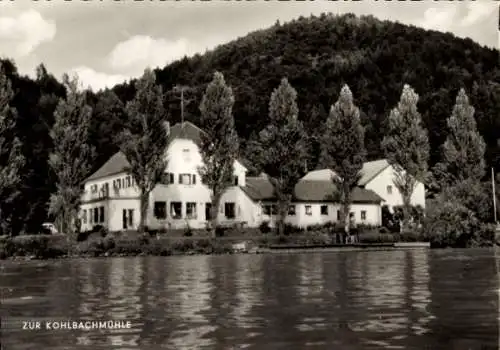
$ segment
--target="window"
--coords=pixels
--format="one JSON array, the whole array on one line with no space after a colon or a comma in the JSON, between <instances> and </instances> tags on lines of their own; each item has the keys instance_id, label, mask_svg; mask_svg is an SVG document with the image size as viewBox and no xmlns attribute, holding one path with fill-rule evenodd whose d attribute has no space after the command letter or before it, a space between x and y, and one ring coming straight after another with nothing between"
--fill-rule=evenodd
<instances>
[{"instance_id":1,"label":"window","mask_svg":"<svg viewBox=\"0 0 500 350\"><path fill-rule=\"evenodd\" d=\"M105 219L105 217L104 206L100 206L102 207L99 207L99 223L104 223Z\"/></svg>"},{"instance_id":2,"label":"window","mask_svg":"<svg viewBox=\"0 0 500 350\"><path fill-rule=\"evenodd\" d=\"M362 210L364 211L361 211L361 220L364 220L362 221L366 220L366 211Z\"/></svg>"},{"instance_id":3,"label":"window","mask_svg":"<svg viewBox=\"0 0 500 350\"><path fill-rule=\"evenodd\" d=\"M132 209L123 209L122 213L122 217L123 229L125 229L132 228L134 223L134 210Z\"/></svg>"},{"instance_id":4,"label":"window","mask_svg":"<svg viewBox=\"0 0 500 350\"><path fill-rule=\"evenodd\" d=\"M321 208L321 215L328 215L328 206L326 205L322 205Z\"/></svg>"},{"instance_id":5,"label":"window","mask_svg":"<svg viewBox=\"0 0 500 350\"><path fill-rule=\"evenodd\" d=\"M183 149L182 152L182 156L184 160L184 161L189 162L191 161L191 156L190 149Z\"/></svg>"},{"instance_id":6,"label":"window","mask_svg":"<svg viewBox=\"0 0 500 350\"><path fill-rule=\"evenodd\" d=\"M263 214L266 215L270 216L271 215L276 215L277 213L277 207L274 205L270 205L268 204L263 206Z\"/></svg>"},{"instance_id":7,"label":"window","mask_svg":"<svg viewBox=\"0 0 500 350\"><path fill-rule=\"evenodd\" d=\"M104 196L107 197L109 196L109 183L106 182L103 187Z\"/></svg>"},{"instance_id":8,"label":"window","mask_svg":"<svg viewBox=\"0 0 500 350\"><path fill-rule=\"evenodd\" d=\"M269 215L267 216L271 215L271 205L264 205L263 208L263 214L265 215Z\"/></svg>"},{"instance_id":9,"label":"window","mask_svg":"<svg viewBox=\"0 0 500 350\"><path fill-rule=\"evenodd\" d=\"M196 183L196 180L195 175L187 174L179 174L179 184L191 185Z\"/></svg>"},{"instance_id":10,"label":"window","mask_svg":"<svg viewBox=\"0 0 500 350\"><path fill-rule=\"evenodd\" d=\"M293 216L297 215L296 214L296 206L294 205L290 205L288 209L288 215Z\"/></svg>"},{"instance_id":11,"label":"window","mask_svg":"<svg viewBox=\"0 0 500 350\"><path fill-rule=\"evenodd\" d=\"M87 211L85 208L82 212L82 223L85 224L87 223Z\"/></svg>"},{"instance_id":12,"label":"window","mask_svg":"<svg viewBox=\"0 0 500 350\"><path fill-rule=\"evenodd\" d=\"M392 187L393 186L389 185L387 187L387 194L392 194Z\"/></svg>"},{"instance_id":13,"label":"window","mask_svg":"<svg viewBox=\"0 0 500 350\"><path fill-rule=\"evenodd\" d=\"M312 214L312 206L310 205L306 205L305 208L305 214L309 216L313 215Z\"/></svg>"},{"instance_id":14,"label":"window","mask_svg":"<svg viewBox=\"0 0 500 350\"><path fill-rule=\"evenodd\" d=\"M158 219L166 219L167 215L166 210L166 202L162 201L158 201L154 203L154 216Z\"/></svg>"},{"instance_id":15,"label":"window","mask_svg":"<svg viewBox=\"0 0 500 350\"><path fill-rule=\"evenodd\" d=\"M175 180L174 182L174 174L172 173L168 173L168 180L170 184L174 184Z\"/></svg>"},{"instance_id":16,"label":"window","mask_svg":"<svg viewBox=\"0 0 500 350\"><path fill-rule=\"evenodd\" d=\"M127 176L126 179L126 187L131 187L131 176Z\"/></svg>"},{"instance_id":17,"label":"window","mask_svg":"<svg viewBox=\"0 0 500 350\"><path fill-rule=\"evenodd\" d=\"M182 218L182 203L180 202L171 202L170 210L171 212L171 217L174 219L178 219Z\"/></svg>"},{"instance_id":18,"label":"window","mask_svg":"<svg viewBox=\"0 0 500 350\"><path fill-rule=\"evenodd\" d=\"M226 202L224 208L226 218L230 219L234 219L235 217L235 203L231 202Z\"/></svg>"},{"instance_id":19,"label":"window","mask_svg":"<svg viewBox=\"0 0 500 350\"><path fill-rule=\"evenodd\" d=\"M341 215L340 210L337 210L337 221L340 221Z\"/></svg>"},{"instance_id":20,"label":"window","mask_svg":"<svg viewBox=\"0 0 500 350\"><path fill-rule=\"evenodd\" d=\"M93 209L93 222L95 223L99 223L99 212L97 207Z\"/></svg>"},{"instance_id":21,"label":"window","mask_svg":"<svg viewBox=\"0 0 500 350\"><path fill-rule=\"evenodd\" d=\"M98 192L98 188L97 185L92 185L91 188L91 193L93 194Z\"/></svg>"},{"instance_id":22,"label":"window","mask_svg":"<svg viewBox=\"0 0 500 350\"><path fill-rule=\"evenodd\" d=\"M234 181L233 179L234 186L238 186L238 176L234 176Z\"/></svg>"},{"instance_id":23,"label":"window","mask_svg":"<svg viewBox=\"0 0 500 350\"><path fill-rule=\"evenodd\" d=\"M194 202L188 202L186 205L186 214L187 218L192 219L196 219L197 217L196 203Z\"/></svg>"}]
</instances>

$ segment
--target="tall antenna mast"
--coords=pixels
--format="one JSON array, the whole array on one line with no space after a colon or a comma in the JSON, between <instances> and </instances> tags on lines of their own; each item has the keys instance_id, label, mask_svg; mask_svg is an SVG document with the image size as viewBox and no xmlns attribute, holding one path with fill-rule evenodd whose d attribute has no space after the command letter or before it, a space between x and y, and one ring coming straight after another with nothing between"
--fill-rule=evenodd
<instances>
[{"instance_id":1,"label":"tall antenna mast","mask_svg":"<svg viewBox=\"0 0 500 350\"><path fill-rule=\"evenodd\" d=\"M184 91L192 90L191 89L191 88L187 86L176 85L173 89L174 92L179 92L180 90L180 97L181 117L181 126L183 127L184 122L185 118L185 108L188 104L194 100L195 99L187 99L187 101L184 97Z\"/></svg>"},{"instance_id":2,"label":"tall antenna mast","mask_svg":"<svg viewBox=\"0 0 500 350\"><path fill-rule=\"evenodd\" d=\"M493 201L494 218L494 222L497 223L497 214L496 199L495 180L494 172L494 168L492 166L491 170L492 178L492 183Z\"/></svg>"}]
</instances>

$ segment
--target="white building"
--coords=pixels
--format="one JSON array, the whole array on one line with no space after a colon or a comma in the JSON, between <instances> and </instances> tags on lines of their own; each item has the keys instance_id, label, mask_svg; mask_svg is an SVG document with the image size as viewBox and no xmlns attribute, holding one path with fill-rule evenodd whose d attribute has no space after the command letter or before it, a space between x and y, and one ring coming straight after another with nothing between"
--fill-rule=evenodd
<instances>
[{"instance_id":1,"label":"white building","mask_svg":"<svg viewBox=\"0 0 500 350\"><path fill-rule=\"evenodd\" d=\"M335 187L330 179L308 179L304 178L295 185L294 195L285 222L297 227L303 227L340 222L340 205L334 201L333 195L336 191ZM268 222L271 227L275 225L277 217L277 207L273 187L266 175L262 175L258 177L247 177L246 184L242 189L253 202L252 206L257 223ZM358 187L354 189L351 208L351 216L355 223L376 226L381 225L381 206L383 199L371 190Z\"/></svg>"},{"instance_id":2,"label":"white building","mask_svg":"<svg viewBox=\"0 0 500 350\"><path fill-rule=\"evenodd\" d=\"M359 188L373 191L384 200L383 204L388 206L391 212L395 206L403 205L401 193L394 184L395 172L394 168L389 163L386 159L373 161L364 163L361 173L361 177L358 183ZM418 205L425 209L425 187L423 183L417 181L410 203L414 206ZM322 169L309 172L303 179L306 180L329 180L334 173L328 169Z\"/></svg>"},{"instance_id":3,"label":"white building","mask_svg":"<svg viewBox=\"0 0 500 350\"><path fill-rule=\"evenodd\" d=\"M169 128L170 132L169 146L166 152L169 161L162 180L150 194L146 225L151 229L165 229L190 227L194 229L205 228L210 218L210 205L211 191L202 183L198 170L203 163L199 148L200 136L203 131L188 121ZM119 151L86 180L80 210L82 230L89 230L99 224L111 231L136 230L140 222L139 192L133 178L128 171L129 164L124 154ZM234 185L227 189L222 197L218 218L219 223L228 225L239 224L250 227L258 227L261 223L268 222L273 227L276 221L276 203L273 186L265 175L258 177L246 177L247 169L238 159L234 164ZM340 221L340 206L332 197L336 190L330 179L332 172L328 170L317 170L309 173L296 185L292 204L285 222L296 226L303 227ZM365 163L359 186L354 190L351 215L355 223L370 225L381 225L381 205L387 203L390 207L401 204L401 197L392 182L393 170L386 160ZM425 193L423 185L419 183L415 191L413 201L425 207Z\"/></svg>"},{"instance_id":4,"label":"white building","mask_svg":"<svg viewBox=\"0 0 500 350\"><path fill-rule=\"evenodd\" d=\"M204 228L209 219L211 191L202 183L198 170L203 161L198 147L201 130L190 122L178 123L170 128L170 135L169 144L166 154L169 160L163 179L151 192L149 200L149 208L146 225L152 229L187 227L196 228ZM137 229L140 222L139 191L128 171L129 164L124 154L119 151L86 180L80 211L82 225L81 230L88 230L97 225L102 225L112 231ZM248 216L241 188L245 183L247 168L239 161L234 162L234 176L235 186L229 188L223 195L221 208L223 212L219 213L219 221L223 223L227 221L238 223L243 221Z\"/></svg>"}]
</instances>

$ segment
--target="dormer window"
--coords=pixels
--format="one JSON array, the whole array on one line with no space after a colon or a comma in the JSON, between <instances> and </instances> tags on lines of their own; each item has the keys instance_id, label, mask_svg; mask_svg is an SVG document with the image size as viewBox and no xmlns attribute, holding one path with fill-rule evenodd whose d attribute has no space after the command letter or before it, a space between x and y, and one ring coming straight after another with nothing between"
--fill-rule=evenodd
<instances>
[{"instance_id":1,"label":"dormer window","mask_svg":"<svg viewBox=\"0 0 500 350\"><path fill-rule=\"evenodd\" d=\"M183 149L182 152L182 156L184 161L189 162L191 161L191 156L190 149Z\"/></svg>"},{"instance_id":2,"label":"dormer window","mask_svg":"<svg viewBox=\"0 0 500 350\"><path fill-rule=\"evenodd\" d=\"M196 175L192 174L179 174L178 180L179 178L179 184L189 185L193 185L196 184Z\"/></svg>"}]
</instances>

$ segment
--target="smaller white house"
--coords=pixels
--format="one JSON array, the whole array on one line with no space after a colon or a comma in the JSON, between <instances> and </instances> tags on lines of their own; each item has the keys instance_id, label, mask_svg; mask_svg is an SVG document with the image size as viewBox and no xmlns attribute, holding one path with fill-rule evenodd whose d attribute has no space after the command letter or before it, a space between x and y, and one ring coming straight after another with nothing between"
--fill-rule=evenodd
<instances>
[{"instance_id":1,"label":"smaller white house","mask_svg":"<svg viewBox=\"0 0 500 350\"><path fill-rule=\"evenodd\" d=\"M294 194L285 222L293 226L303 228L310 226L331 223L340 222L340 206L333 197L336 192L336 188L330 179L308 180L303 178L295 187ZM258 177L246 177L247 184L242 188L252 203L247 205L254 210L254 222L259 225L263 222L268 222L271 227L275 226L277 218L277 206L273 186L265 174ZM376 226L381 225L381 204L384 200L371 190L360 188L354 189L350 216L355 223Z\"/></svg>"},{"instance_id":2,"label":"smaller white house","mask_svg":"<svg viewBox=\"0 0 500 350\"><path fill-rule=\"evenodd\" d=\"M381 159L364 163L361 173L361 177L358 183L358 187L367 190L371 190L384 200L383 204L388 206L392 212L395 206L403 205L401 193L394 184L395 172L394 168L389 163L386 159ZM425 209L425 201L426 193L424 183L417 181L411 200L412 206L420 206ZM329 180L334 173L328 169L322 169L309 172L303 179L306 180Z\"/></svg>"}]
</instances>

